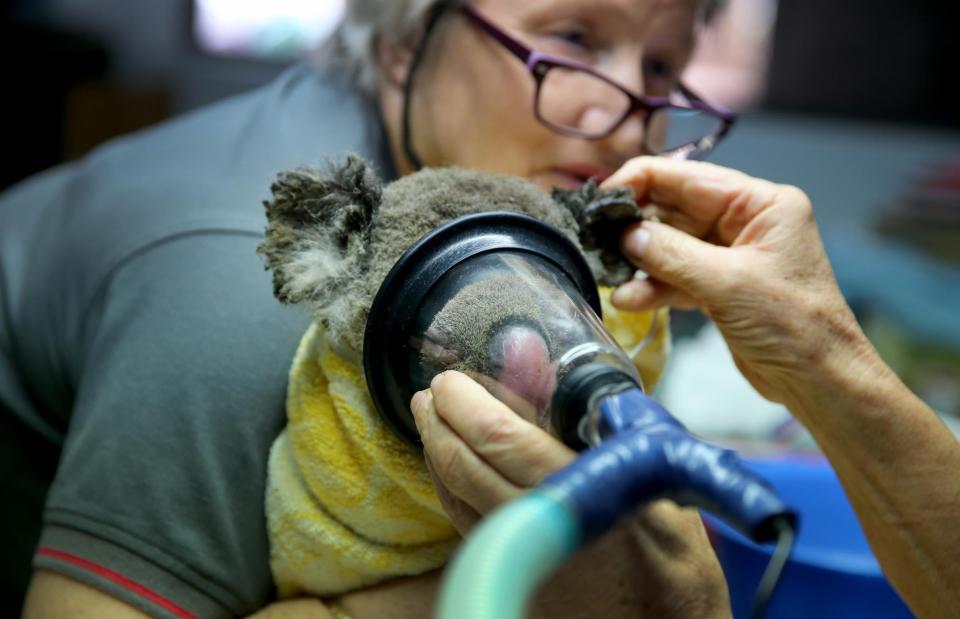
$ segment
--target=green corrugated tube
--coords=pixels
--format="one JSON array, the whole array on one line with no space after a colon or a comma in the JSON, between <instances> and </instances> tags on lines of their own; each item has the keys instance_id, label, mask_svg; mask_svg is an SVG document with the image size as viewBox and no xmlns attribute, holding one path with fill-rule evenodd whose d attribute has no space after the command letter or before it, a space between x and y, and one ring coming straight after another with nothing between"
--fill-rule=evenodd
<instances>
[{"instance_id":1,"label":"green corrugated tube","mask_svg":"<svg viewBox=\"0 0 960 619\"><path fill-rule=\"evenodd\" d=\"M507 504L485 519L460 548L446 572L435 617L443 619L519 619L523 617L529 601L538 586L559 568L580 543L580 527L573 513L562 503L543 490L535 490Z\"/></svg>"}]
</instances>

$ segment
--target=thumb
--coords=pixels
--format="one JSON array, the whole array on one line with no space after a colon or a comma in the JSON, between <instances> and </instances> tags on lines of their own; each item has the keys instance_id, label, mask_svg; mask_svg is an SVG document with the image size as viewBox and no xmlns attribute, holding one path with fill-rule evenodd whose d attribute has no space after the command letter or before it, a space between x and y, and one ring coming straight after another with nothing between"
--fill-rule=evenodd
<instances>
[{"instance_id":1,"label":"thumb","mask_svg":"<svg viewBox=\"0 0 960 619\"><path fill-rule=\"evenodd\" d=\"M628 230L621 241L621 248L625 256L650 276L684 292L694 298L704 300L711 299L718 290L718 285L723 279L723 252L730 250L713 245L663 223L645 221L640 225Z\"/></svg>"}]
</instances>

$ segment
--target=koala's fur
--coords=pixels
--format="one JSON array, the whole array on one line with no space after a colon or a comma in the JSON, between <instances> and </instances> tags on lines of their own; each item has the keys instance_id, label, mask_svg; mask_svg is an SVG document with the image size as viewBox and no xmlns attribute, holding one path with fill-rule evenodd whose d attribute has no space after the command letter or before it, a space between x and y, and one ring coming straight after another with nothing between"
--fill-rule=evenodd
<instances>
[{"instance_id":1,"label":"koala's fur","mask_svg":"<svg viewBox=\"0 0 960 619\"><path fill-rule=\"evenodd\" d=\"M465 214L499 210L528 214L558 229L582 249L598 282L612 286L627 280L634 271L619 254L614 237L612 246L600 243L609 241L609 234L597 234L593 223L639 219L639 211L626 190L603 192L590 182L580 191L555 190L553 198L528 181L510 176L452 168L425 169L384 186L361 158L350 155L344 164L324 174L306 168L282 173L272 187L273 199L265 202L268 222L264 243L259 247L273 273L274 293L282 303L309 303L340 353L359 360L366 319L375 294L394 263L421 236L452 219ZM612 217L596 216L600 211L613 213Z\"/></svg>"}]
</instances>

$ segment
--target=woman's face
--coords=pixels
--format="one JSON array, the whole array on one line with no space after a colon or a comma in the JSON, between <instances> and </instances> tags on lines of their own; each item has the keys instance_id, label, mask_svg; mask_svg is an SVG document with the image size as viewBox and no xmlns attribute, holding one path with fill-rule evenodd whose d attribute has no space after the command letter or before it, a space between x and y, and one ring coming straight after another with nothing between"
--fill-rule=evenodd
<instances>
[{"instance_id":1,"label":"woman's face","mask_svg":"<svg viewBox=\"0 0 960 619\"><path fill-rule=\"evenodd\" d=\"M456 9L445 14L432 34L425 56L417 71L412 100L412 145L425 166L452 165L525 177L547 190L555 186L577 187L590 176L605 178L631 157L641 154L643 122L639 113L630 117L610 136L595 141L564 136L542 125L533 114L535 82L523 63ZM676 86L693 49L699 4L696 0L477 0L471 5L498 27L535 50L585 63L633 92L664 96ZM402 100L401 86L397 81L383 85L381 102L395 160L401 174L414 170L403 153L400 132ZM397 76L406 69L394 69Z\"/></svg>"}]
</instances>

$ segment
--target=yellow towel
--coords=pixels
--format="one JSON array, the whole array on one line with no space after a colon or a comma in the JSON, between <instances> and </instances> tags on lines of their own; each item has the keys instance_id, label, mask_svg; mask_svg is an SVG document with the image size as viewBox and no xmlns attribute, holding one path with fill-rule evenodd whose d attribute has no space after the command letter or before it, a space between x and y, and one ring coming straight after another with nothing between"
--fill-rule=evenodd
<instances>
[{"instance_id":1,"label":"yellow towel","mask_svg":"<svg viewBox=\"0 0 960 619\"><path fill-rule=\"evenodd\" d=\"M271 566L280 598L306 592L320 596L341 593L397 576L422 573L441 566L460 540L438 501L420 453L392 433L378 418L359 367L345 361L330 348L321 329L314 323L302 339L291 369L287 400L288 426L274 443L270 453L267 494L267 516L271 547Z\"/></svg>"},{"instance_id":2,"label":"yellow towel","mask_svg":"<svg viewBox=\"0 0 960 619\"><path fill-rule=\"evenodd\" d=\"M421 454L396 436L379 418L367 390L361 368L345 360L329 347L322 329L314 323L302 339L291 368L287 399L287 426L274 443L270 453L266 501L267 521L271 547L271 567L280 598L306 593L321 596L340 594L399 576L420 574L443 566L460 540L438 501ZM601 289L606 325L628 352L635 349L634 359L646 385L653 386L663 368L669 348L668 311L633 313L615 311L609 304L610 290ZM652 324L655 328L649 339L644 340Z\"/></svg>"},{"instance_id":3,"label":"yellow towel","mask_svg":"<svg viewBox=\"0 0 960 619\"><path fill-rule=\"evenodd\" d=\"M649 394L660 380L671 350L671 342L669 326L669 309L665 307L657 310L640 312L629 312L617 310L609 300L613 289L608 287L599 287L604 325L627 354L633 361L641 377L644 388Z\"/></svg>"}]
</instances>

